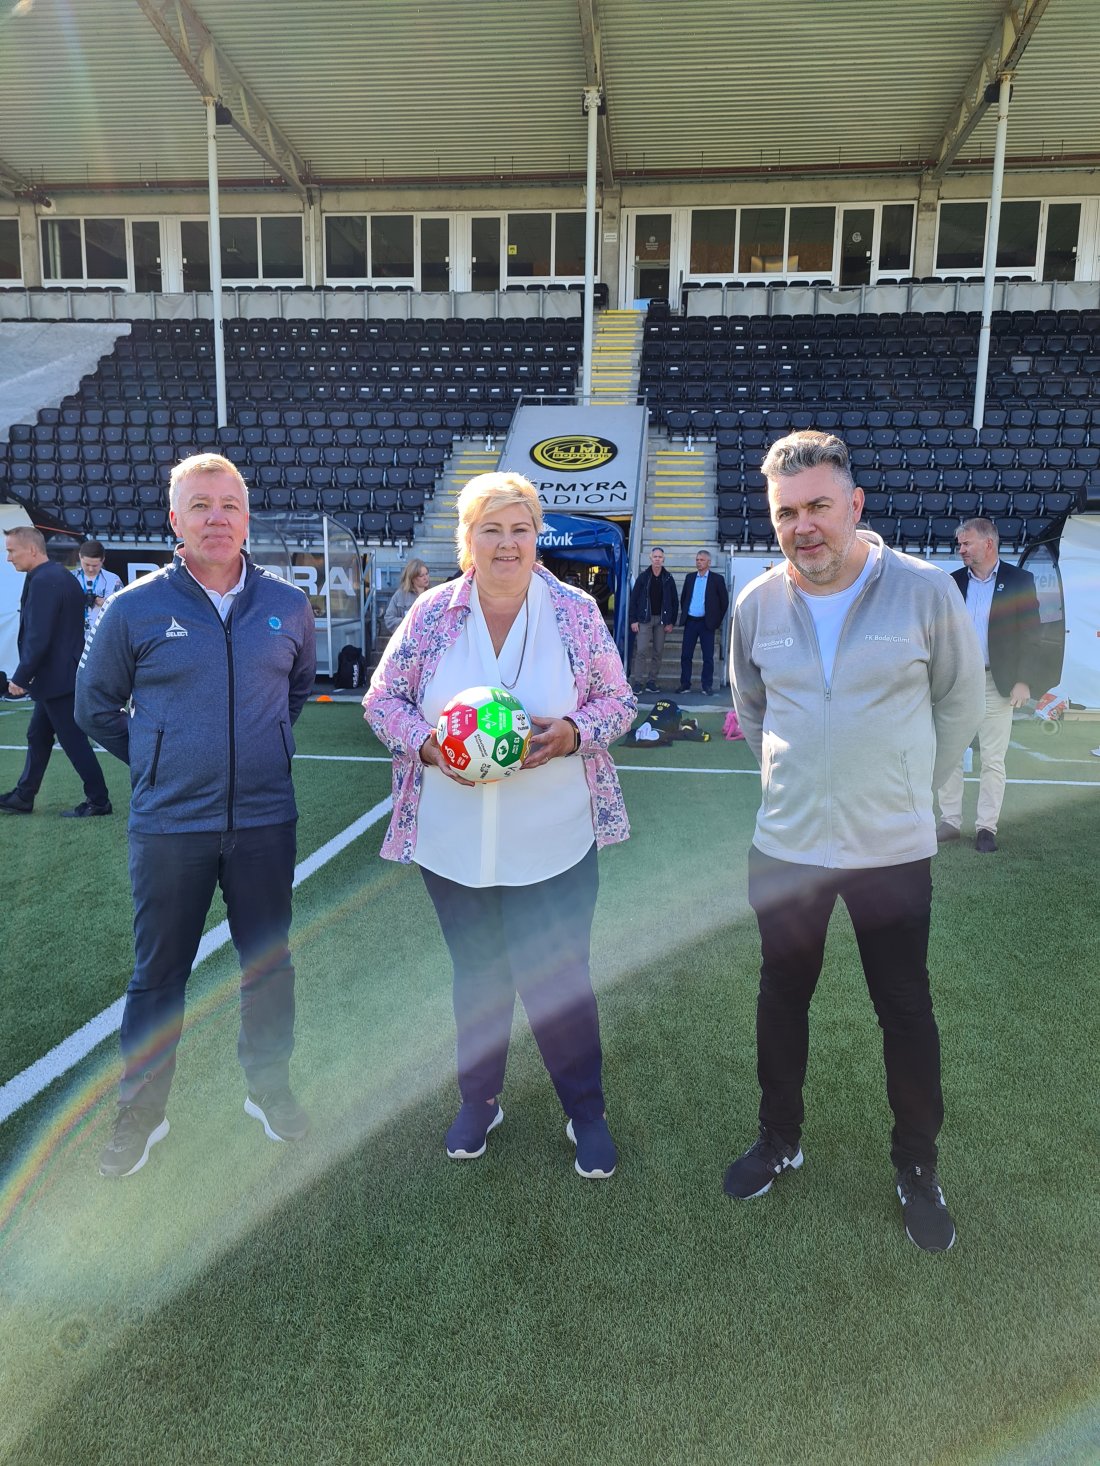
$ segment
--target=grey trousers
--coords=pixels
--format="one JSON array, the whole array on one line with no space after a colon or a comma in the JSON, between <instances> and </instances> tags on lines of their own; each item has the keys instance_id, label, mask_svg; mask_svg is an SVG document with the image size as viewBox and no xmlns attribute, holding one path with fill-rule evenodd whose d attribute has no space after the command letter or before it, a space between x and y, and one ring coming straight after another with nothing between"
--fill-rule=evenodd
<instances>
[{"instance_id":1,"label":"grey trousers","mask_svg":"<svg viewBox=\"0 0 1100 1466\"><path fill-rule=\"evenodd\" d=\"M666 636L666 628L659 620L651 619L650 621L639 623L639 628L635 636L635 653L633 671L635 680L645 683L656 682L659 674Z\"/></svg>"}]
</instances>

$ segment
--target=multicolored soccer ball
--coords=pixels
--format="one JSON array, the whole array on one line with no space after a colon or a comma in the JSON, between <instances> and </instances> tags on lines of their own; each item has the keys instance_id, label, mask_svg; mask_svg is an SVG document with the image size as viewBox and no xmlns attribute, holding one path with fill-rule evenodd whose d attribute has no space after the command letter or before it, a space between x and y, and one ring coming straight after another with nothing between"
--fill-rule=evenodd
<instances>
[{"instance_id":1,"label":"multicolored soccer ball","mask_svg":"<svg viewBox=\"0 0 1100 1466\"><path fill-rule=\"evenodd\" d=\"M502 688L475 685L454 696L442 711L436 730L438 743L450 767L464 778L477 782L490 782L508 777L519 770L531 737L531 723L519 700Z\"/></svg>"}]
</instances>

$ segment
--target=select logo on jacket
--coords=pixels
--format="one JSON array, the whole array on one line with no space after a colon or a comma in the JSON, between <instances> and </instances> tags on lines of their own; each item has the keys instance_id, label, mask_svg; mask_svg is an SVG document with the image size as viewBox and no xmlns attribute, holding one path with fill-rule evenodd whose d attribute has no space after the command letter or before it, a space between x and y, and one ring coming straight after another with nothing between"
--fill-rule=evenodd
<instances>
[{"instance_id":1,"label":"select logo on jacket","mask_svg":"<svg viewBox=\"0 0 1100 1466\"><path fill-rule=\"evenodd\" d=\"M173 616L168 627L166 628L165 635L167 639L175 639L187 637L189 633L184 627L180 625L174 616Z\"/></svg>"}]
</instances>

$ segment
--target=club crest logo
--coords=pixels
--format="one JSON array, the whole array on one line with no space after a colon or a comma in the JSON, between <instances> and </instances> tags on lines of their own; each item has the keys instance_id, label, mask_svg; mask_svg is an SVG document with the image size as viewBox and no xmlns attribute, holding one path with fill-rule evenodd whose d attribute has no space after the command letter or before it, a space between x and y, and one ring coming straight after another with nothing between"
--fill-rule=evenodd
<instances>
[{"instance_id":1,"label":"club crest logo","mask_svg":"<svg viewBox=\"0 0 1100 1466\"><path fill-rule=\"evenodd\" d=\"M552 471L574 473L589 471L603 467L617 456L617 446L609 440L598 436L576 434L555 436L536 443L530 450L530 456L540 467Z\"/></svg>"}]
</instances>

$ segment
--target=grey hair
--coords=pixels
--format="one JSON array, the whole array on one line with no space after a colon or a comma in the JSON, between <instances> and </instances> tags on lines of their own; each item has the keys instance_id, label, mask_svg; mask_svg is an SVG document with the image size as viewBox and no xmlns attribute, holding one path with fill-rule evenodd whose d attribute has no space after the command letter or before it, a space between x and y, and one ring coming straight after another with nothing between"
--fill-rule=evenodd
<instances>
[{"instance_id":1,"label":"grey hair","mask_svg":"<svg viewBox=\"0 0 1100 1466\"><path fill-rule=\"evenodd\" d=\"M812 430L804 430L791 433L771 444L759 470L767 480L790 477L807 470L822 466L830 466L835 477L850 497L856 486L851 472L848 448L842 440L834 435Z\"/></svg>"},{"instance_id":2,"label":"grey hair","mask_svg":"<svg viewBox=\"0 0 1100 1466\"><path fill-rule=\"evenodd\" d=\"M19 524L4 529L3 533L8 539L13 539L27 547L34 547L41 554L46 554L46 540L42 532L36 526Z\"/></svg>"},{"instance_id":3,"label":"grey hair","mask_svg":"<svg viewBox=\"0 0 1100 1466\"><path fill-rule=\"evenodd\" d=\"M993 521L987 518L978 516L969 518L961 522L956 533L970 530L982 537L990 539L995 545L999 546L999 533Z\"/></svg>"},{"instance_id":4,"label":"grey hair","mask_svg":"<svg viewBox=\"0 0 1100 1466\"><path fill-rule=\"evenodd\" d=\"M235 465L222 455L214 453L201 453L192 455L178 462L171 471L169 483L169 504L172 511L177 508L180 486L185 479L194 476L223 473L236 479L244 494L246 509L248 505L248 489L243 477Z\"/></svg>"}]
</instances>

